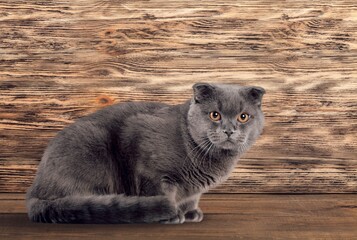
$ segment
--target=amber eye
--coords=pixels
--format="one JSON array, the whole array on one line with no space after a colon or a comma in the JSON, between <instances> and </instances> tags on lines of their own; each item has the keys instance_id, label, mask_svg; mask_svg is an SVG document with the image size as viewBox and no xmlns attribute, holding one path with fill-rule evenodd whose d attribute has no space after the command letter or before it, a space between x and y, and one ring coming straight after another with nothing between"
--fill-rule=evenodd
<instances>
[{"instance_id":1,"label":"amber eye","mask_svg":"<svg viewBox=\"0 0 357 240\"><path fill-rule=\"evenodd\" d=\"M221 116L218 112L214 111L212 113L211 111L209 115L211 120L215 121L219 121L221 118Z\"/></svg>"},{"instance_id":2,"label":"amber eye","mask_svg":"<svg viewBox=\"0 0 357 240\"><path fill-rule=\"evenodd\" d=\"M250 115L246 113L241 113L237 118L238 121L242 123L244 123L248 121L250 117Z\"/></svg>"}]
</instances>

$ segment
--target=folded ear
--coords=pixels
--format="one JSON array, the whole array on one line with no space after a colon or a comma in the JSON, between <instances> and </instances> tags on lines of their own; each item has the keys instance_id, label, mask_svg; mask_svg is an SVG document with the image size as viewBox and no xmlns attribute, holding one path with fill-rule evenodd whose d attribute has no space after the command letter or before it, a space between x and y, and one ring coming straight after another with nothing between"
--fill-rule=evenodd
<instances>
[{"instance_id":1,"label":"folded ear","mask_svg":"<svg viewBox=\"0 0 357 240\"><path fill-rule=\"evenodd\" d=\"M197 104L206 100L213 99L214 95L215 88L213 85L206 83L197 83L193 85L194 95L194 99Z\"/></svg>"},{"instance_id":2,"label":"folded ear","mask_svg":"<svg viewBox=\"0 0 357 240\"><path fill-rule=\"evenodd\" d=\"M261 87L252 86L247 88L247 96L250 101L255 104L259 106L260 108L261 104L262 98L265 93L265 89Z\"/></svg>"}]
</instances>

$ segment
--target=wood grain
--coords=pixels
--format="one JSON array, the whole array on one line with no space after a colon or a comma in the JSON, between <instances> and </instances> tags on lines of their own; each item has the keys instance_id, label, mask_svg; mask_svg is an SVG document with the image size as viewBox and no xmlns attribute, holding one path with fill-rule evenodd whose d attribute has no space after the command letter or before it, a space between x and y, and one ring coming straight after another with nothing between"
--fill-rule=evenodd
<instances>
[{"instance_id":1,"label":"wood grain","mask_svg":"<svg viewBox=\"0 0 357 240\"><path fill-rule=\"evenodd\" d=\"M285 193L289 192L330 193L357 192L357 22L356 1L290 1L235 1L231 0L201 1L123 1L96 0L80 1L0 1L0 192L24 192L32 180L42 153L48 141L58 131L78 118L110 104L128 101L154 100L172 104L180 103L191 96L191 84L201 81L258 85L266 89L263 106L266 117L266 125L263 136L241 161L228 181L211 192L262 193Z\"/></svg>"},{"instance_id":2,"label":"wood grain","mask_svg":"<svg viewBox=\"0 0 357 240\"><path fill-rule=\"evenodd\" d=\"M355 194L335 194L301 195L231 194L212 194L204 195L200 205L205 214L205 220L200 223L186 223L182 225L164 225L156 224L142 225L138 224L132 225L86 225L36 224L29 221L24 210L23 194L14 194L8 195L0 194L0 239L28 239L42 237L46 233L46 239L61 239L65 238L72 239L111 239L115 238L126 239L259 239L355 239L357 235L357 198ZM7 201L12 199L12 203Z\"/></svg>"}]
</instances>

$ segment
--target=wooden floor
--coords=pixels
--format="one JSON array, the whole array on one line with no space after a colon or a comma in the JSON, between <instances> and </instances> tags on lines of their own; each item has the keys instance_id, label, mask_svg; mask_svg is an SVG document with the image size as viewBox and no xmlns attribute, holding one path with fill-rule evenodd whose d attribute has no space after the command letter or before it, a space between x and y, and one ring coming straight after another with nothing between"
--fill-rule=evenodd
<instances>
[{"instance_id":1,"label":"wooden floor","mask_svg":"<svg viewBox=\"0 0 357 240\"><path fill-rule=\"evenodd\" d=\"M25 213L23 194L17 194L5 195L0 196L0 239L18 239L46 237L46 239L59 239L64 237L68 239L109 239L113 238L122 239L241 239L357 239L357 194L328 194L306 195L278 195L256 194L213 194L205 195L200 205L205 213L204 221L200 223L188 223L180 225L141 224L133 225L74 225L40 224L29 222Z\"/></svg>"}]
</instances>

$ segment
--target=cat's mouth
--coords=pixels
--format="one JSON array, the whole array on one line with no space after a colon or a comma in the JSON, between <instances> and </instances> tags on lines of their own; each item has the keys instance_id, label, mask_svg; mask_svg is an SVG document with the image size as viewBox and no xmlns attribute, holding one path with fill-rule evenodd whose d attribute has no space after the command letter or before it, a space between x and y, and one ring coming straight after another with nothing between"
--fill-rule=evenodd
<instances>
[{"instance_id":1,"label":"cat's mouth","mask_svg":"<svg viewBox=\"0 0 357 240\"><path fill-rule=\"evenodd\" d=\"M221 141L214 141L208 137L209 141L217 147L223 149L231 149L235 147L237 143L231 138L226 138L225 140Z\"/></svg>"},{"instance_id":2,"label":"cat's mouth","mask_svg":"<svg viewBox=\"0 0 357 240\"><path fill-rule=\"evenodd\" d=\"M227 139L223 141L219 144L222 149L232 149L236 144L233 139L227 138L229 139Z\"/></svg>"},{"instance_id":3,"label":"cat's mouth","mask_svg":"<svg viewBox=\"0 0 357 240\"><path fill-rule=\"evenodd\" d=\"M235 143L233 139L229 138L228 138L224 141L226 142Z\"/></svg>"}]
</instances>

